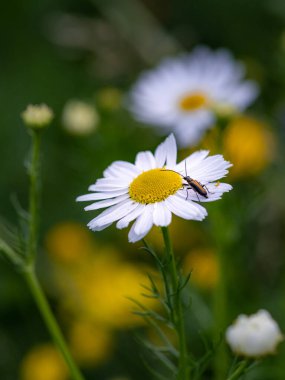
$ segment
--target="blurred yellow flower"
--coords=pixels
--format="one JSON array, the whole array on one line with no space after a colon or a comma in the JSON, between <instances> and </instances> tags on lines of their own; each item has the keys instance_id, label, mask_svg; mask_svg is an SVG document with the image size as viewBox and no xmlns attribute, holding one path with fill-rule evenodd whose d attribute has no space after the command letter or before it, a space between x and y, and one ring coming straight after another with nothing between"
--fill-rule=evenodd
<instances>
[{"instance_id":1,"label":"blurred yellow flower","mask_svg":"<svg viewBox=\"0 0 285 380\"><path fill-rule=\"evenodd\" d=\"M258 174L272 161L274 154L275 141L274 136L270 131L267 125L251 117L245 116L239 116L230 123L226 129L223 137L224 153L225 157L233 163L230 173L231 177L237 179L247 177Z\"/></svg>"},{"instance_id":2,"label":"blurred yellow flower","mask_svg":"<svg viewBox=\"0 0 285 380\"><path fill-rule=\"evenodd\" d=\"M75 321L72 325L69 331L69 342L71 350L77 362L85 366L94 366L102 362L107 359L112 350L112 346L113 340L112 333L108 330L96 326L89 321L83 320L79 321Z\"/></svg>"},{"instance_id":3,"label":"blurred yellow flower","mask_svg":"<svg viewBox=\"0 0 285 380\"><path fill-rule=\"evenodd\" d=\"M52 258L60 262L69 263L76 263L89 253L94 249L92 245L93 243L91 236L88 230L83 226L78 223L72 222L64 222L56 225L50 230L46 236L45 243L48 252Z\"/></svg>"},{"instance_id":4,"label":"blurred yellow flower","mask_svg":"<svg viewBox=\"0 0 285 380\"><path fill-rule=\"evenodd\" d=\"M99 122L99 117L94 105L78 100L69 100L64 107L62 117L62 122L65 129L70 133L76 135L88 135L93 132L96 128Z\"/></svg>"},{"instance_id":5,"label":"blurred yellow flower","mask_svg":"<svg viewBox=\"0 0 285 380\"><path fill-rule=\"evenodd\" d=\"M218 263L215 255L213 251L209 249L198 249L192 252L191 252L185 256L183 264L183 270L186 274L191 272L191 282L197 286L204 289L211 289L216 285L218 278L219 273L218 268Z\"/></svg>"},{"instance_id":6,"label":"blurred yellow flower","mask_svg":"<svg viewBox=\"0 0 285 380\"><path fill-rule=\"evenodd\" d=\"M20 376L21 380L68 380L68 371L66 365L59 352L50 344L44 344L35 347L25 356L21 364L20 372Z\"/></svg>"},{"instance_id":7,"label":"blurred yellow flower","mask_svg":"<svg viewBox=\"0 0 285 380\"><path fill-rule=\"evenodd\" d=\"M64 271L58 271L56 280L62 297L62 305L65 311L69 311L81 318L88 318L96 324L108 328L123 328L143 324L144 320L140 317L133 314L133 310L138 308L127 297L133 298L150 308L156 308L158 305L157 301L151 298L142 297L141 293L145 292L141 285L149 285L149 281L146 273L151 271L150 268L129 263L122 261L119 254L107 248L97 252L79 265L72 267Z\"/></svg>"}]
</instances>

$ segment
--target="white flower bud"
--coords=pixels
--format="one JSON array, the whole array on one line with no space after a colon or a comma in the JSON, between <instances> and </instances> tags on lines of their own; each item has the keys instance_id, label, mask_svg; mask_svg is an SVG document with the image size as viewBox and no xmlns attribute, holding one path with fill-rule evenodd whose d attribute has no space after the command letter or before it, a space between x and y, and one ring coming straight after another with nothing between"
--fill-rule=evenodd
<instances>
[{"instance_id":1,"label":"white flower bud","mask_svg":"<svg viewBox=\"0 0 285 380\"><path fill-rule=\"evenodd\" d=\"M21 115L23 120L27 127L34 129L39 129L43 128L49 124L52 120L54 115L53 116L53 111L45 104L41 104L39 105L28 105L26 109Z\"/></svg>"},{"instance_id":2,"label":"white flower bud","mask_svg":"<svg viewBox=\"0 0 285 380\"><path fill-rule=\"evenodd\" d=\"M237 319L234 324L229 327L226 332L226 339L233 352L238 355L249 357L258 357L275 353L276 346L283 340L283 336L276 322L266 310L259 310L257 313L249 316L244 315L240 315Z\"/></svg>"},{"instance_id":3,"label":"white flower bud","mask_svg":"<svg viewBox=\"0 0 285 380\"><path fill-rule=\"evenodd\" d=\"M65 129L72 134L77 135L86 135L92 133L95 129L99 121L99 117L93 105L91 105L82 101L76 100L70 100L65 106L63 111L62 120Z\"/></svg>"}]
</instances>

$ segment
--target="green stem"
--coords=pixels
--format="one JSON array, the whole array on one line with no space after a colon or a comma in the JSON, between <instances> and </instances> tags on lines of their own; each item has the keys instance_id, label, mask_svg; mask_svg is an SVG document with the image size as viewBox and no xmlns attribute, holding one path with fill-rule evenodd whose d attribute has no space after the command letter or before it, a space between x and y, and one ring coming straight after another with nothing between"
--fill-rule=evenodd
<instances>
[{"instance_id":1,"label":"green stem","mask_svg":"<svg viewBox=\"0 0 285 380\"><path fill-rule=\"evenodd\" d=\"M40 180L40 145L41 131L32 130L32 153L30 165L28 171L30 182L29 205L29 231L26 251L25 262L22 266L23 275L36 303L46 325L56 345L60 351L70 371L71 376L73 380L84 380L77 366L70 355L67 345L51 309L35 274L35 264L38 240L38 220Z\"/></svg>"},{"instance_id":2,"label":"green stem","mask_svg":"<svg viewBox=\"0 0 285 380\"><path fill-rule=\"evenodd\" d=\"M221 204L212 210L212 226L213 240L215 241L218 267L218 281L214 291L213 298L214 326L213 337L215 342L219 342L214 359L214 364L215 380L224 380L226 377L230 361L229 355L224 337L225 331L229 323L229 294L231 270L231 262L229 259L229 253L231 248L233 232L232 231L232 223L226 217L226 205Z\"/></svg>"},{"instance_id":3,"label":"green stem","mask_svg":"<svg viewBox=\"0 0 285 380\"><path fill-rule=\"evenodd\" d=\"M56 345L60 351L70 371L73 380L82 380L84 379L75 363L72 358L64 338L49 305L41 287L37 279L33 266L26 266L24 269L23 274L29 288L32 294L45 323Z\"/></svg>"},{"instance_id":4,"label":"green stem","mask_svg":"<svg viewBox=\"0 0 285 380\"><path fill-rule=\"evenodd\" d=\"M27 258L29 263L33 263L35 259L37 250L38 236L38 219L39 197L40 188L39 184L40 178L40 153L41 131L32 130L32 154L31 159L28 170L30 181L29 208L29 233L27 249Z\"/></svg>"},{"instance_id":5,"label":"green stem","mask_svg":"<svg viewBox=\"0 0 285 380\"><path fill-rule=\"evenodd\" d=\"M181 293L179 289L179 281L177 273L176 263L171 242L169 234L167 227L162 227L162 231L165 245L166 254L167 270L170 276L170 288L171 294L168 295L169 299L172 299L173 319L174 325L176 329L178 335L179 341L179 365L178 380L189 380L190 376L188 362L188 357L186 339L184 318Z\"/></svg>"},{"instance_id":6,"label":"green stem","mask_svg":"<svg viewBox=\"0 0 285 380\"><path fill-rule=\"evenodd\" d=\"M227 378L226 380L238 380L239 378L244 372L249 362L247 361L249 360L245 360L241 362L240 363L240 364L236 370L228 377Z\"/></svg>"},{"instance_id":7,"label":"green stem","mask_svg":"<svg viewBox=\"0 0 285 380\"><path fill-rule=\"evenodd\" d=\"M224 380L228 369L228 355L226 346L225 342L223 338L224 332L228 322L227 303L227 277L226 279L227 267L226 256L227 252L224 251L223 247L219 246L217 253L219 272L219 278L214 294L214 318L215 322L214 331L214 341L221 341L217 349L215 357L215 380Z\"/></svg>"}]
</instances>

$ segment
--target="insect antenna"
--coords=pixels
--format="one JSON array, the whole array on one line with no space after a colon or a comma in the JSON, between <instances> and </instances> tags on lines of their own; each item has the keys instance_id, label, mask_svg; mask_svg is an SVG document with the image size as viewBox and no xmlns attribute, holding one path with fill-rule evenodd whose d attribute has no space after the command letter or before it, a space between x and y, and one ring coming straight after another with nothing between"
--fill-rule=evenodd
<instances>
[{"instance_id":1,"label":"insect antenna","mask_svg":"<svg viewBox=\"0 0 285 380\"><path fill-rule=\"evenodd\" d=\"M185 164L185 170L186 176L188 176L187 171L186 162L186 158L184 162Z\"/></svg>"}]
</instances>

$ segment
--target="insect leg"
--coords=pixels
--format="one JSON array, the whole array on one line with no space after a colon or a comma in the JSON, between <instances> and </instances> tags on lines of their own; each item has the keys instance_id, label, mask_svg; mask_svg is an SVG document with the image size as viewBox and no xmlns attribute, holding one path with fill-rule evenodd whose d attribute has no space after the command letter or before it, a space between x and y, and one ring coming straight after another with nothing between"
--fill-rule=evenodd
<instances>
[{"instance_id":1,"label":"insect leg","mask_svg":"<svg viewBox=\"0 0 285 380\"><path fill-rule=\"evenodd\" d=\"M194 191L199 202L200 202L200 199L198 195L198 192L190 186L188 187L187 188L187 196L186 201L188 198L188 191L189 189Z\"/></svg>"},{"instance_id":2,"label":"insect leg","mask_svg":"<svg viewBox=\"0 0 285 380\"><path fill-rule=\"evenodd\" d=\"M206 185L202 185L202 187L206 189L208 193L213 194L214 194L214 192L210 192L207 187Z\"/></svg>"}]
</instances>

